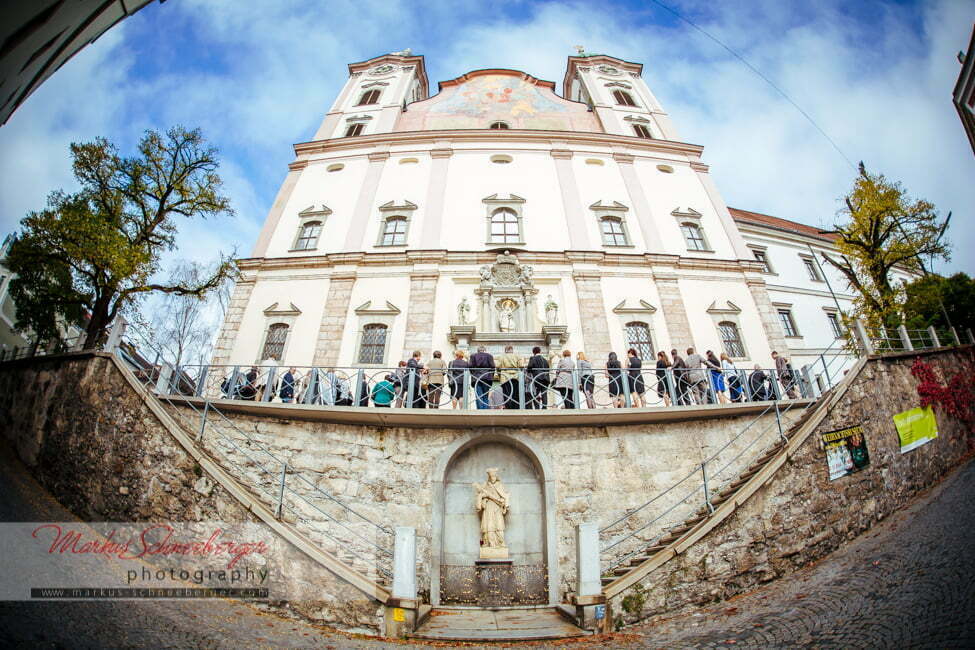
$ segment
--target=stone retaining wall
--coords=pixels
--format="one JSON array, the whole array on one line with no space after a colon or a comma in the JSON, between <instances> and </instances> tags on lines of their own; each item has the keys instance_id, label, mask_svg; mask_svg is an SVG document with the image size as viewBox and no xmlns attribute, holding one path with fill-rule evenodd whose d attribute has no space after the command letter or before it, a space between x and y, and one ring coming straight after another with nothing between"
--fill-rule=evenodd
<instances>
[{"instance_id":1,"label":"stone retaining wall","mask_svg":"<svg viewBox=\"0 0 975 650\"><path fill-rule=\"evenodd\" d=\"M892 415L919 406L918 383L909 371L918 353L869 360L848 391L799 450L765 487L697 544L647 576L639 585L613 600L612 611L618 622L630 622L692 606L723 600L788 574L821 558L873 526L939 480L974 450L975 436L969 426L935 407L939 438L902 455ZM830 482L819 434L862 423L870 457L869 466L854 474ZM971 378L974 351L969 347L956 350L919 353L923 359L937 368L944 382L961 369Z\"/></svg>"},{"instance_id":2,"label":"stone retaining wall","mask_svg":"<svg viewBox=\"0 0 975 650\"><path fill-rule=\"evenodd\" d=\"M77 516L86 521L130 522L151 521L205 521L238 522L257 520L223 488L209 477L155 416L107 355L95 353L23 360L0 364L0 420L4 434L40 483ZM319 588L321 600L288 603L293 609L316 621L375 634L381 629L382 607L310 560L285 569L306 576Z\"/></svg>"}]
</instances>

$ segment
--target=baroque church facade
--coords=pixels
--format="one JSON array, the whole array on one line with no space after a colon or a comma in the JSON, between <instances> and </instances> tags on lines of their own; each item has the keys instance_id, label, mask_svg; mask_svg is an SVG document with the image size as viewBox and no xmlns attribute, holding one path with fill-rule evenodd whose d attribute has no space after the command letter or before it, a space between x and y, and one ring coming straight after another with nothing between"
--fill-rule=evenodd
<instances>
[{"instance_id":1,"label":"baroque church facade","mask_svg":"<svg viewBox=\"0 0 975 650\"><path fill-rule=\"evenodd\" d=\"M560 97L554 84L514 70L477 70L440 84L431 96L423 59L406 51L349 65L349 79L312 140L300 144L250 257L239 261L241 273L214 355L213 364L252 365L274 358L281 365L375 368L392 367L418 349L423 356L484 345L496 354L509 344L524 356L536 344L550 352L583 350L598 367L610 353L636 347L644 359L671 348L725 351L742 367L770 367L772 350L787 354L796 368L812 363L842 335L840 311L851 303L846 282L819 261L833 248L831 237L803 224L727 207L702 158L703 147L681 141L672 122L644 80L642 65L603 55L569 56Z\"/></svg>"}]
</instances>

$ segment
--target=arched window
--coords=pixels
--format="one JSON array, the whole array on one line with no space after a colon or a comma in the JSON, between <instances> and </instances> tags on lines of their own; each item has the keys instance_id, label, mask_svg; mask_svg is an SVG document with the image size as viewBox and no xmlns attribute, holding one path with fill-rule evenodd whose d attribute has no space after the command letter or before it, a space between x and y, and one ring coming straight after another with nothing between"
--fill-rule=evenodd
<instances>
[{"instance_id":1,"label":"arched window","mask_svg":"<svg viewBox=\"0 0 975 650\"><path fill-rule=\"evenodd\" d=\"M693 251L703 251L708 250L708 246L701 229L697 224L691 223L682 223L681 229L685 239L688 250Z\"/></svg>"},{"instance_id":2,"label":"arched window","mask_svg":"<svg viewBox=\"0 0 975 650\"><path fill-rule=\"evenodd\" d=\"M391 216L386 218L383 224L383 230L380 242L381 246L406 246L407 218L403 216Z\"/></svg>"},{"instance_id":3,"label":"arched window","mask_svg":"<svg viewBox=\"0 0 975 650\"><path fill-rule=\"evenodd\" d=\"M744 348L737 325L733 322L729 321L723 321L718 323L719 332L724 350L729 357L736 358L742 358L746 357Z\"/></svg>"},{"instance_id":4,"label":"arched window","mask_svg":"<svg viewBox=\"0 0 975 650\"><path fill-rule=\"evenodd\" d=\"M606 246L628 246L629 244L622 220L616 217L601 217L600 222L603 244Z\"/></svg>"},{"instance_id":5,"label":"arched window","mask_svg":"<svg viewBox=\"0 0 975 650\"><path fill-rule=\"evenodd\" d=\"M346 131L345 137L357 136L361 134L364 128L364 123L354 123L349 125Z\"/></svg>"},{"instance_id":6,"label":"arched window","mask_svg":"<svg viewBox=\"0 0 975 650\"><path fill-rule=\"evenodd\" d=\"M282 323L275 323L270 325L267 331L262 353L261 360L270 359L281 361L283 354L289 328L289 325Z\"/></svg>"},{"instance_id":7,"label":"arched window","mask_svg":"<svg viewBox=\"0 0 975 650\"><path fill-rule=\"evenodd\" d=\"M381 92L377 89L373 89L369 90L362 95L357 105L366 105L377 104Z\"/></svg>"},{"instance_id":8,"label":"arched window","mask_svg":"<svg viewBox=\"0 0 975 650\"><path fill-rule=\"evenodd\" d=\"M634 107L638 105L637 104L629 93L623 90L618 89L613 91L613 95L616 101L617 105L628 106Z\"/></svg>"},{"instance_id":9,"label":"arched window","mask_svg":"<svg viewBox=\"0 0 975 650\"><path fill-rule=\"evenodd\" d=\"M383 324L369 324L363 327L361 335L358 358L358 363L363 364L381 365L384 361L388 327Z\"/></svg>"},{"instance_id":10,"label":"arched window","mask_svg":"<svg viewBox=\"0 0 975 650\"><path fill-rule=\"evenodd\" d=\"M639 137L647 139L654 139L648 127L642 124L634 124L633 127L635 134Z\"/></svg>"},{"instance_id":11,"label":"arched window","mask_svg":"<svg viewBox=\"0 0 975 650\"><path fill-rule=\"evenodd\" d=\"M310 221L305 223L301 226L294 246L295 250L312 250L316 248L318 239L321 231L322 225L321 221Z\"/></svg>"},{"instance_id":12,"label":"arched window","mask_svg":"<svg viewBox=\"0 0 975 650\"><path fill-rule=\"evenodd\" d=\"M497 121L490 124L490 129L508 129L510 128L508 124L502 121Z\"/></svg>"},{"instance_id":13,"label":"arched window","mask_svg":"<svg viewBox=\"0 0 975 650\"><path fill-rule=\"evenodd\" d=\"M509 208L502 207L495 210L491 213L490 232L490 243L519 243L521 239L519 219L515 211Z\"/></svg>"},{"instance_id":14,"label":"arched window","mask_svg":"<svg viewBox=\"0 0 975 650\"><path fill-rule=\"evenodd\" d=\"M655 354L648 323L636 321L625 324L626 330L627 347L635 349L641 360L645 361L654 359Z\"/></svg>"}]
</instances>

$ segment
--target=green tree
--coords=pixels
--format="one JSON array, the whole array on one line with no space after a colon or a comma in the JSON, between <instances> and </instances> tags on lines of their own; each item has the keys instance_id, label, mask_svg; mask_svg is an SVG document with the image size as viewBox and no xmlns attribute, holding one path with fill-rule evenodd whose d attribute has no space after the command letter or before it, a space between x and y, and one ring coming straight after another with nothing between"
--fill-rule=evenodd
<instances>
[{"instance_id":1,"label":"green tree","mask_svg":"<svg viewBox=\"0 0 975 650\"><path fill-rule=\"evenodd\" d=\"M923 273L924 258L949 260L951 247L941 239L948 222L940 222L934 205L922 199L911 199L900 183L891 181L880 174L869 174L861 161L858 176L850 193L844 197L844 206L837 214L844 222L833 226L839 255L825 255L826 260L842 273L858 294L855 304L857 315L876 325L887 321L899 312L905 297L901 287L892 283L890 273L896 267Z\"/></svg>"},{"instance_id":2,"label":"green tree","mask_svg":"<svg viewBox=\"0 0 975 650\"><path fill-rule=\"evenodd\" d=\"M962 336L965 329L975 326L975 281L965 273L958 273L947 278L932 274L918 279L905 286L906 298L903 311L905 325L910 329L924 329L930 326L940 329L947 328L949 323L946 319L946 312L951 325L956 327Z\"/></svg>"},{"instance_id":3,"label":"green tree","mask_svg":"<svg viewBox=\"0 0 975 650\"><path fill-rule=\"evenodd\" d=\"M175 247L177 219L233 215L228 199L220 194L222 182L217 172L216 150L206 143L200 131L174 127L164 134L148 130L138 145L138 156L122 157L114 145L101 137L90 143L72 144L73 172L82 189L72 194L59 189L49 195L46 209L29 213L21 222L22 229L8 252L8 267L17 275L9 287L17 308L17 329L32 332L36 342L57 339L59 321L79 322L87 314L86 347L94 347L102 341L112 320L141 296L154 292L202 297L235 272L231 259L222 256L213 274L187 282L154 282L162 255Z\"/></svg>"}]
</instances>

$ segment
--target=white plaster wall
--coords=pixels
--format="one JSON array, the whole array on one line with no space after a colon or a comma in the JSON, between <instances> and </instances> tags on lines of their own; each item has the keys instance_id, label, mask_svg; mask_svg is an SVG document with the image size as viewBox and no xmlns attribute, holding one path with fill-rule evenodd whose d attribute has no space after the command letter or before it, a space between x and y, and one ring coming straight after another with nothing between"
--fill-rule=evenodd
<instances>
[{"instance_id":1,"label":"white plaster wall","mask_svg":"<svg viewBox=\"0 0 975 650\"><path fill-rule=\"evenodd\" d=\"M228 363L232 365L248 365L258 362L267 326L276 320L265 316L264 311L276 302L279 310L288 310L292 302L302 313L293 320L286 343L283 365L311 365L330 281L325 277L294 278L280 273L262 275L255 285L245 311ZM281 322L291 322L286 318Z\"/></svg>"},{"instance_id":2,"label":"white plaster wall","mask_svg":"<svg viewBox=\"0 0 975 650\"><path fill-rule=\"evenodd\" d=\"M370 309L385 308L387 300L400 309L401 313L396 316L387 334L386 367L395 367L400 358L404 343L409 306L410 282L407 269L380 268L379 269L360 272L353 286L338 358L338 365L345 367L356 366L355 352L360 333L360 317L354 311L368 301L371 301ZM361 321L363 325L370 321L370 317L362 317Z\"/></svg>"},{"instance_id":3,"label":"white plaster wall","mask_svg":"<svg viewBox=\"0 0 975 650\"><path fill-rule=\"evenodd\" d=\"M742 312L736 315L747 358L734 361L741 368L749 368L757 362L764 368L772 367L771 350L756 306L747 285L739 278L700 277L679 279L679 283L697 351L702 354L709 349L719 356L723 348L717 328L717 321L725 320L724 316L715 317L707 311L714 302L722 309L729 300L740 308Z\"/></svg>"},{"instance_id":4,"label":"white plaster wall","mask_svg":"<svg viewBox=\"0 0 975 650\"><path fill-rule=\"evenodd\" d=\"M606 318L609 328L611 347L623 359L629 346L625 333L625 324L634 321L646 322L651 328L651 335L655 352L661 350L670 350L670 338L660 306L659 294L648 270L635 277L631 276L609 275L602 277L602 284ZM617 314L612 310L624 300L627 308L638 307L642 299L658 309L655 313ZM594 360L601 367L605 366L606 359ZM643 359L645 367L652 365L653 360Z\"/></svg>"},{"instance_id":5,"label":"white plaster wall","mask_svg":"<svg viewBox=\"0 0 975 650\"><path fill-rule=\"evenodd\" d=\"M385 161L382 175L373 201L368 214L366 231L362 249L379 252L404 250L406 248L420 248L422 225L426 212L427 189L430 181L431 158L427 155L416 155L404 154L391 157ZM409 217L406 247L391 247L377 246L385 217L396 214ZM404 205L407 200L418 206L416 210L381 213L379 207L391 201L396 205ZM417 163L401 164L402 159L418 159Z\"/></svg>"},{"instance_id":6,"label":"white plaster wall","mask_svg":"<svg viewBox=\"0 0 975 650\"><path fill-rule=\"evenodd\" d=\"M581 204L580 208L585 222L589 240L596 250L627 252L642 252L646 250L646 244L637 219L633 202L626 189L618 164L609 153L601 155L581 153L573 157L572 164ZM614 200L630 208L623 215L632 248L621 249L603 245L600 227L596 214L589 206L599 201L604 205L612 205ZM602 165L590 164L586 162L591 159L602 161Z\"/></svg>"}]
</instances>

